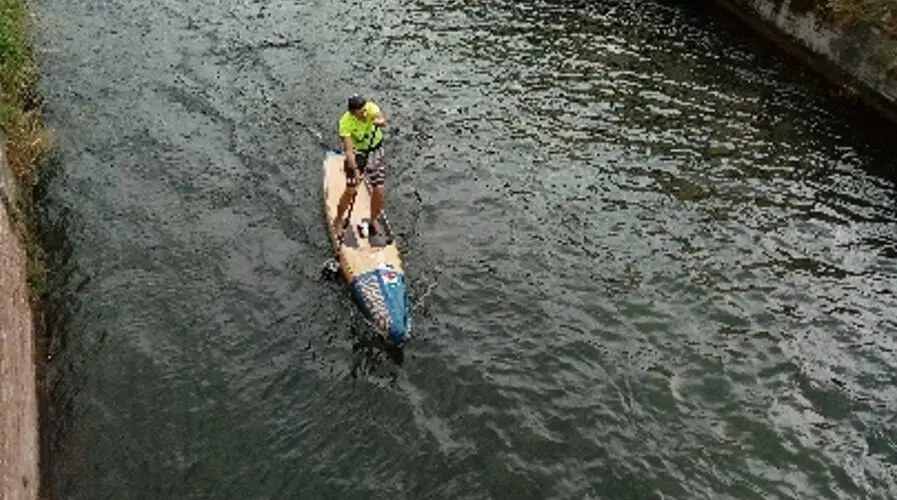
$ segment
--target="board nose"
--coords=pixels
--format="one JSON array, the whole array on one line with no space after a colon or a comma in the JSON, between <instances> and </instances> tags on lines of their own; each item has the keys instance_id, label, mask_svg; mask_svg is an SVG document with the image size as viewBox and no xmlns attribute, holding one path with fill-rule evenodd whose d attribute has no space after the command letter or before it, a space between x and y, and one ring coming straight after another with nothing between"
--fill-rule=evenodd
<instances>
[{"instance_id":1,"label":"board nose","mask_svg":"<svg viewBox=\"0 0 897 500\"><path fill-rule=\"evenodd\" d=\"M407 293L406 283L403 275L390 270L383 273L383 279L386 286L384 291L387 296L387 300L390 318L388 332L390 339L394 345L400 346L405 344L410 340L411 318L410 302Z\"/></svg>"},{"instance_id":2,"label":"board nose","mask_svg":"<svg viewBox=\"0 0 897 500\"><path fill-rule=\"evenodd\" d=\"M411 339L410 326L410 316L403 314L401 318L393 318L392 324L390 328L390 339L393 344L398 347L401 347L408 343Z\"/></svg>"}]
</instances>

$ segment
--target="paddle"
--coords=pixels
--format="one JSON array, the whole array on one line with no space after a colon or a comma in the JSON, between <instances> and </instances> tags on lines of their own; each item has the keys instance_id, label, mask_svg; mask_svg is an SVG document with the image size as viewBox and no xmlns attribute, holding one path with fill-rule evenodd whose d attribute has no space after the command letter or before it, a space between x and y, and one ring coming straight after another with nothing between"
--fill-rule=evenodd
<instances>
[{"instance_id":1,"label":"paddle","mask_svg":"<svg viewBox=\"0 0 897 500\"><path fill-rule=\"evenodd\" d=\"M358 192L356 188L349 203L345 217L339 226L340 228L339 232L334 228L335 233L334 236L337 240L337 246L333 261L325 262L325 272L327 272L335 274L339 267L339 256L344 240L345 229L351 221L352 214L357 196ZM319 144L327 150L336 154L344 154L342 148L332 148L325 142L321 133L313 129L309 125L305 127L312 135L318 139ZM374 135L379 130L379 126L374 124ZM363 179L364 173L363 168L359 173ZM330 224L329 219L326 223Z\"/></svg>"},{"instance_id":2,"label":"paddle","mask_svg":"<svg viewBox=\"0 0 897 500\"><path fill-rule=\"evenodd\" d=\"M357 187L350 201L345 219L346 220L340 224L344 228L350 223L351 217L358 191ZM361 177L363 182L366 182L364 168L360 168L358 173ZM339 244L337 250L337 258L343 242L343 237L338 237ZM373 133L375 138L377 133L380 129L380 125L374 124ZM337 153L342 153L342 151L337 151ZM324 141L322 137L320 141Z\"/></svg>"}]
</instances>

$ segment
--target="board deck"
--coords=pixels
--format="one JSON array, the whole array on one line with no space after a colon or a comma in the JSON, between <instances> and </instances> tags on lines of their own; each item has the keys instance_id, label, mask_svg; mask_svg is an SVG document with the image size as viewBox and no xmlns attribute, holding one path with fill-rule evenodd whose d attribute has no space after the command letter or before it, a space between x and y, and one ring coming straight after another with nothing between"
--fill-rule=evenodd
<instances>
[{"instance_id":1,"label":"board deck","mask_svg":"<svg viewBox=\"0 0 897 500\"><path fill-rule=\"evenodd\" d=\"M354 297L361 307L364 314L396 344L404 345L410 335L411 312L407 294L405 273L400 252L396 244L396 238L385 215L381 214L380 223L387 234L364 237L359 229L361 224L370 220L371 193L367 182L359 182L348 225L344 224L340 233L334 232L332 223L336 215L338 203L345 189L346 179L343 166L344 156L341 152L329 151L324 159L323 170L324 206L325 222L331 245L339 262L341 276L352 289Z\"/></svg>"}]
</instances>

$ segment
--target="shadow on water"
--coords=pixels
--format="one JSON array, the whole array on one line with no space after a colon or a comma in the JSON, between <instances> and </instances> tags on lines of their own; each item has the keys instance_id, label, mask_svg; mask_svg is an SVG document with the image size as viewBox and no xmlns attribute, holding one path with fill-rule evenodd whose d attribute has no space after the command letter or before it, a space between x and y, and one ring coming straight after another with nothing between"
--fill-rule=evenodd
<instances>
[{"instance_id":1,"label":"shadow on water","mask_svg":"<svg viewBox=\"0 0 897 500\"><path fill-rule=\"evenodd\" d=\"M89 279L79 274L71 259L75 245L70 235L77 234L79 226L75 212L69 207L55 204L59 200L49 193L50 188L64 175L64 163L59 152L54 149L40 167L40 177L34 189L39 244L43 252L43 264L45 268L45 283L40 302L40 328L38 341L43 364L38 367L41 379L40 436L41 498L53 498L52 489L64 484L72 477L84 475L83 462L56 463L55 457L66 441L78 441L80 429L71 425L75 420L77 396L81 385L72 382L83 380L84 365L91 361L89 354L79 350L83 345L67 336L72 331L69 326L78 312L78 292Z\"/></svg>"},{"instance_id":2,"label":"shadow on water","mask_svg":"<svg viewBox=\"0 0 897 500\"><path fill-rule=\"evenodd\" d=\"M694 18L712 27L711 33L723 43L734 45L740 51L757 59L757 63L769 69L772 77L780 85L761 87L761 113L757 118L771 128L778 126L781 115L788 115L806 108L815 109L817 115L828 119L805 124L816 134L842 138L847 142L862 147L865 153L861 168L867 173L897 184L897 163L893 160L897 146L890 138L897 132L897 124L885 117L866 102L852 89L834 82L818 70L809 67L803 58L785 51L773 41L758 33L744 22L713 2L681 3L680 7Z\"/></svg>"},{"instance_id":3,"label":"shadow on water","mask_svg":"<svg viewBox=\"0 0 897 500\"><path fill-rule=\"evenodd\" d=\"M382 336L375 334L366 334L362 333L357 335L352 345L353 359L350 373L353 379L363 376L371 376L380 369L386 360L390 360L397 369L404 364L404 349L394 347L385 342ZM398 371L393 370L390 374L390 382L395 382L398 378Z\"/></svg>"}]
</instances>

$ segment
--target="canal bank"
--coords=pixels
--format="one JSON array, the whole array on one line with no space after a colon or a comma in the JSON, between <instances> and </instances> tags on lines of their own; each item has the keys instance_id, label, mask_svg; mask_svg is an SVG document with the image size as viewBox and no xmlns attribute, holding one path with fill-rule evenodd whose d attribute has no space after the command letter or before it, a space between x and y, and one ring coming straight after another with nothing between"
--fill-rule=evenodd
<instances>
[{"instance_id":1,"label":"canal bank","mask_svg":"<svg viewBox=\"0 0 897 500\"><path fill-rule=\"evenodd\" d=\"M6 203L1 203L0 208L0 472L0 499L29 499L36 498L38 482L38 416L37 391L34 349L35 331L28 296L26 273L26 253L20 237L15 230ZM4 163L3 170L9 171Z\"/></svg>"},{"instance_id":2,"label":"canal bank","mask_svg":"<svg viewBox=\"0 0 897 500\"><path fill-rule=\"evenodd\" d=\"M842 88L847 95L854 96L893 123L897 124L897 0L877 0L862 2L852 0L713 0L725 17L733 16L756 32Z\"/></svg>"},{"instance_id":3,"label":"canal bank","mask_svg":"<svg viewBox=\"0 0 897 500\"><path fill-rule=\"evenodd\" d=\"M37 178L36 169L50 142L42 123L39 102L33 91L37 78L37 70L32 58L28 27L30 17L22 0L0 0L0 146L0 292L0 499L37 499L40 488L39 465L41 461L39 429L40 389L39 318L38 297L42 294L43 270L37 236L32 188Z\"/></svg>"}]
</instances>

